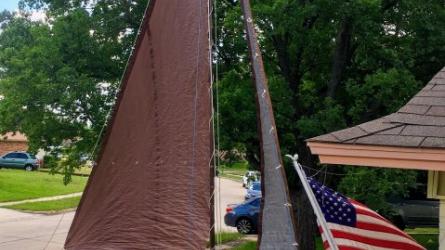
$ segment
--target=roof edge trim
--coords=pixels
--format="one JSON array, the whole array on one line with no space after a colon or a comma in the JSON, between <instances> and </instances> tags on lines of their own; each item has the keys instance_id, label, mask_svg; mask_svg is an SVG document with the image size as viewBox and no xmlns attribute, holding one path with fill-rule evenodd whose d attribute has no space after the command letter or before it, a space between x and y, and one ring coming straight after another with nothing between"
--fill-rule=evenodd
<instances>
[{"instance_id":1,"label":"roof edge trim","mask_svg":"<svg viewBox=\"0 0 445 250\"><path fill-rule=\"evenodd\" d=\"M381 167L405 169L430 170L436 170L441 171L445 170L445 154L443 154L443 150L435 149L415 148L365 145L328 143L318 142L309 142L307 143L313 155L319 155L320 163L325 164L354 165L358 166Z\"/></svg>"}]
</instances>

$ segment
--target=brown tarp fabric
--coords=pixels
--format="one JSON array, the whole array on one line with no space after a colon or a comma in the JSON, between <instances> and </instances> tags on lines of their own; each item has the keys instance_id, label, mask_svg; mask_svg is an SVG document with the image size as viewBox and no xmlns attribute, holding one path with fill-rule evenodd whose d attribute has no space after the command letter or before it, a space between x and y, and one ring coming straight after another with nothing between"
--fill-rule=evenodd
<instances>
[{"instance_id":1,"label":"brown tarp fabric","mask_svg":"<svg viewBox=\"0 0 445 250\"><path fill-rule=\"evenodd\" d=\"M140 34L123 80L123 86L103 142L97 165L94 169L69 232L65 245L67 249L204 249L209 238L210 224L210 171L209 166L212 151L211 118L211 96L210 86L208 0L152 0L144 18Z\"/></svg>"},{"instance_id":2,"label":"brown tarp fabric","mask_svg":"<svg viewBox=\"0 0 445 250\"><path fill-rule=\"evenodd\" d=\"M258 43L249 0L240 0L244 16L244 20L248 42L251 61L252 73L254 80L256 92L257 106L257 114L259 122L259 135L261 143L262 192L261 227L258 235L259 249L264 250L269 249L292 250L298 249L296 238L293 214L288 191L287 180L282 161L277 132L268 86L267 79L264 69L261 52Z\"/></svg>"}]
</instances>

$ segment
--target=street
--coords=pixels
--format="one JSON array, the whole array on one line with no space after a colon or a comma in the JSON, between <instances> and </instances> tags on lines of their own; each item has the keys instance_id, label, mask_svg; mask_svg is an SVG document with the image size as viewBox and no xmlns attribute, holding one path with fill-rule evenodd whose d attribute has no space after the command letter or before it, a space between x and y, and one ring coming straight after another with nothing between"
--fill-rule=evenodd
<instances>
[{"instance_id":1,"label":"street","mask_svg":"<svg viewBox=\"0 0 445 250\"><path fill-rule=\"evenodd\" d=\"M59 250L63 249L63 245L71 223L74 216L74 212L70 212L62 214L51 215L23 213L12 210L0 208L0 250ZM244 200L245 189L237 182L226 179L216 178L215 181L216 192L215 197L215 207L217 208L215 212L215 226L218 231L236 231L235 228L224 226L224 217L226 206L229 204L238 203ZM220 189L220 195L217 194Z\"/></svg>"}]
</instances>

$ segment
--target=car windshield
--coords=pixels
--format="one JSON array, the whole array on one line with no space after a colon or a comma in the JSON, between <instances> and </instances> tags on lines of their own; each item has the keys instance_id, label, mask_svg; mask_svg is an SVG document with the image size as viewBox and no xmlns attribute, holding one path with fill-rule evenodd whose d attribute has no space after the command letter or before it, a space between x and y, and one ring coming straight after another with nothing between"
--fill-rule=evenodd
<instances>
[{"instance_id":1,"label":"car windshield","mask_svg":"<svg viewBox=\"0 0 445 250\"><path fill-rule=\"evenodd\" d=\"M36 159L36 156L32 154L29 154L29 157L32 159Z\"/></svg>"},{"instance_id":2,"label":"car windshield","mask_svg":"<svg viewBox=\"0 0 445 250\"><path fill-rule=\"evenodd\" d=\"M252 188L251 189L256 191L260 191L261 189L261 184L258 182L252 184Z\"/></svg>"}]
</instances>

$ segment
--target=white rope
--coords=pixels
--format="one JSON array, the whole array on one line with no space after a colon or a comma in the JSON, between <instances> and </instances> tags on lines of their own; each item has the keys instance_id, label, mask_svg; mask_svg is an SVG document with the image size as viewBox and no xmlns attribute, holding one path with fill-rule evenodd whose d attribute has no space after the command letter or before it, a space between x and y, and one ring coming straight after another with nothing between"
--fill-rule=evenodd
<instances>
[{"instance_id":1,"label":"white rope","mask_svg":"<svg viewBox=\"0 0 445 250\"><path fill-rule=\"evenodd\" d=\"M218 60L213 61L213 53L217 54L217 44L218 38L217 23L218 19L217 8L217 0L213 0L213 5L208 0L208 6L209 14L208 19L209 49L210 47L209 55L210 75L210 87L209 89L212 107L211 110L212 113L210 122L212 125L213 136L212 140L213 146L213 150L211 159L213 160L213 166L210 165L212 161L210 161L209 168L213 167L213 176L215 176L220 166L219 151L219 144L220 146L219 137L219 92L218 88L219 78L219 69ZM214 186L209 202L213 199L214 203L214 222L209 232L215 231L215 249L222 245L222 223L221 219L222 215L221 206L221 182L220 178L217 178L217 182L213 182L217 187ZM213 35L211 31L211 20L213 14ZM213 70L213 65L215 65L215 74ZM214 97L213 93L214 88L216 94ZM216 106L216 116L215 114L215 110L214 106ZM214 52L212 48L216 50Z\"/></svg>"},{"instance_id":2,"label":"white rope","mask_svg":"<svg viewBox=\"0 0 445 250\"><path fill-rule=\"evenodd\" d=\"M106 128L110 118L112 112L116 103L117 96L119 95L122 90L122 87L124 78L129 66L129 63L133 55L138 37L141 33L141 28L142 30L144 16L143 16L137 32L134 38L133 43L132 49L129 56L128 56L126 64L123 72L120 78L120 80L117 88L113 98L114 103L111 105L108 111L103 123L100 131L97 137L94 145L89 155L88 160L92 160L94 156L94 154L101 140L102 135ZM148 0L147 4L145 9L147 10L150 5L151 0ZM107 21L108 22L112 20L119 18L117 17ZM145 12L144 10L144 14L145 16Z\"/></svg>"},{"instance_id":3,"label":"white rope","mask_svg":"<svg viewBox=\"0 0 445 250\"><path fill-rule=\"evenodd\" d=\"M220 85L219 76L219 62L218 57L215 61L215 82L216 82L215 86L216 104L215 102L216 110L216 154L216 159L215 164L216 162L215 173L217 169L221 173L225 171L223 166L221 170L220 157L220 115L219 92L219 83ZM218 24L218 7L217 0L214 0L213 6L214 16L214 28L213 26L214 34L214 45L215 53L217 56L219 51L218 45L219 41ZM222 217L221 204L222 206L221 197L221 179L222 178L218 177L218 191L217 189L218 205L217 207L219 230L218 229L219 235L219 245L222 245L222 233L221 235L222 229Z\"/></svg>"},{"instance_id":4,"label":"white rope","mask_svg":"<svg viewBox=\"0 0 445 250\"><path fill-rule=\"evenodd\" d=\"M212 42L211 23L212 7L209 0L208 3L208 32L209 54L210 78L210 82L209 93L211 101L211 118L209 122L209 126L214 134L215 128L215 113L213 107L213 101L214 103L213 94L213 85L214 83L212 65ZM213 223L211 226L209 233L210 237L212 237L211 233L214 233L215 240L217 245L218 239L218 234L216 233L217 229L217 224L215 218L219 216L216 209L216 200L217 194L215 190L215 184L214 180L210 180L213 184L213 189L209 201L210 209L212 200L213 202L213 209L212 213L213 219ZM213 169L213 177L216 176L215 151L215 137L212 133L212 149L213 149L209 164L209 169Z\"/></svg>"}]
</instances>

